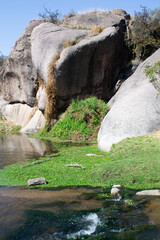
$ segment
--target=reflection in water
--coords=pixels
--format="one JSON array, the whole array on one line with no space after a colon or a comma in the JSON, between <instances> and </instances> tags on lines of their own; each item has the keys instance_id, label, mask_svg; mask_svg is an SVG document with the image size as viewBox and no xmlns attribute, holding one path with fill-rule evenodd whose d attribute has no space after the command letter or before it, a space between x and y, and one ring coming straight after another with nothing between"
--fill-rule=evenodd
<instances>
[{"instance_id":1,"label":"reflection in water","mask_svg":"<svg viewBox=\"0 0 160 240\"><path fill-rule=\"evenodd\" d=\"M53 145L50 141L43 141L38 139L32 138L30 138L25 135L8 134L0 133L0 168L4 167L5 166L16 162L25 160L27 158L37 158L41 156L43 156L47 153L51 153L51 152L55 151L55 149Z\"/></svg>"}]
</instances>

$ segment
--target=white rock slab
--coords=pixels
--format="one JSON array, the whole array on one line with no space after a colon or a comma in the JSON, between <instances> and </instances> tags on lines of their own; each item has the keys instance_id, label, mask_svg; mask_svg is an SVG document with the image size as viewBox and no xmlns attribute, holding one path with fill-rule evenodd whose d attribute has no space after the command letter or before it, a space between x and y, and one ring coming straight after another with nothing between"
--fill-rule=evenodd
<instances>
[{"instance_id":1,"label":"white rock slab","mask_svg":"<svg viewBox=\"0 0 160 240\"><path fill-rule=\"evenodd\" d=\"M136 195L139 196L160 196L160 190L142 190L144 191L137 192Z\"/></svg>"}]
</instances>

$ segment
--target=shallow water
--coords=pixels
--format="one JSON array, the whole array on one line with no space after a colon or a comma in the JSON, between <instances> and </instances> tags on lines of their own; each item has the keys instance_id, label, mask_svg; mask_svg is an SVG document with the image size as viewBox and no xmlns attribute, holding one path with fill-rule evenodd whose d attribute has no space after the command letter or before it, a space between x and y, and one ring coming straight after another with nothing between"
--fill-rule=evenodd
<instances>
[{"instance_id":1,"label":"shallow water","mask_svg":"<svg viewBox=\"0 0 160 240\"><path fill-rule=\"evenodd\" d=\"M33 189L29 189L26 187L0 187L0 239L5 240L11 239L26 240L44 240L87 239L136 239L145 240L160 239L160 198L148 198L136 197L134 191L124 190L121 199L113 199L108 197L104 198L100 198L105 192L110 193L109 189L103 190L99 188L92 189L90 188L54 189L45 190ZM19 161L23 161L27 157L38 157L57 150L52 143L29 138L19 135L0 135L0 167ZM126 199L129 200L127 204Z\"/></svg>"},{"instance_id":2,"label":"shallow water","mask_svg":"<svg viewBox=\"0 0 160 240\"><path fill-rule=\"evenodd\" d=\"M49 141L36 139L34 138L30 138L25 135L21 135L11 134L0 133L0 168L13 163L25 160L27 158L37 158L46 154L48 154L56 150L53 144Z\"/></svg>"}]
</instances>

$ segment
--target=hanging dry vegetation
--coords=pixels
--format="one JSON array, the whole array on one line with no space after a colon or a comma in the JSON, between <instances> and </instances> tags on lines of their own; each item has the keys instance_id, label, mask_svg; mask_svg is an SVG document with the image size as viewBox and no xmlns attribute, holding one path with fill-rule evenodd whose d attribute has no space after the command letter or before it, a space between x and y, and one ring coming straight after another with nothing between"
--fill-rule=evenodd
<instances>
[{"instance_id":1,"label":"hanging dry vegetation","mask_svg":"<svg viewBox=\"0 0 160 240\"><path fill-rule=\"evenodd\" d=\"M47 99L45 113L45 117L47 124L50 124L51 120L52 119L56 118L57 109L56 108L56 97L57 93L56 82L54 76L54 68L56 63L60 56L61 55L57 53L54 58L52 62L50 63L48 73L48 80L46 86L46 91Z\"/></svg>"}]
</instances>

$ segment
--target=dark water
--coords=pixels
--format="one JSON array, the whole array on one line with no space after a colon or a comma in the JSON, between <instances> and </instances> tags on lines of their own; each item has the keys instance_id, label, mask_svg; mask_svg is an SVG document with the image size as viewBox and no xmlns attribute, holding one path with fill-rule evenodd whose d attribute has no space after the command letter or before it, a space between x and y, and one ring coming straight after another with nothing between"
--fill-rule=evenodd
<instances>
[{"instance_id":1,"label":"dark water","mask_svg":"<svg viewBox=\"0 0 160 240\"><path fill-rule=\"evenodd\" d=\"M99 240L102 239L131 239L149 240L160 239L160 198L148 198L136 197L134 191L122 190L122 197L119 201L110 197L110 189L98 189L84 188L62 189L63 190L54 189L46 190L30 189L22 187L18 188L8 187L0 187L0 240L18 239L19 240L40 240L91 239ZM21 161L27 157L40 156L52 151L56 151L55 147L50 142L46 142L31 140L26 137L10 135L0 137L0 167L17 161Z\"/></svg>"}]
</instances>

